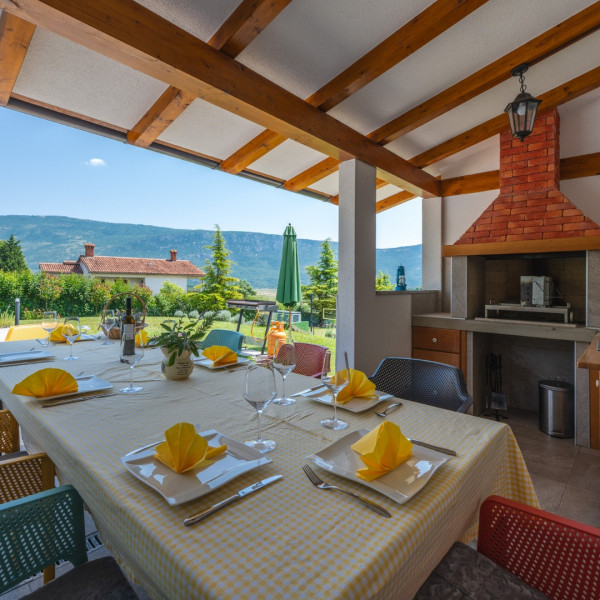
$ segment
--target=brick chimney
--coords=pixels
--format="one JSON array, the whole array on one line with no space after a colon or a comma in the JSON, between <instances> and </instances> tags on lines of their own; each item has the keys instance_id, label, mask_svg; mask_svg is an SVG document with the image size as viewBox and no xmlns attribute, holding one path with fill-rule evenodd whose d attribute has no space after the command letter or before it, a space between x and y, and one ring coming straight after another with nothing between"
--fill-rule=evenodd
<instances>
[{"instance_id":1,"label":"brick chimney","mask_svg":"<svg viewBox=\"0 0 600 600\"><path fill-rule=\"evenodd\" d=\"M172 250L174 249L170 250L170 260L172 261L176 261L177 259L177 250Z\"/></svg>"},{"instance_id":2,"label":"brick chimney","mask_svg":"<svg viewBox=\"0 0 600 600\"><path fill-rule=\"evenodd\" d=\"M600 235L600 227L573 205L560 191L559 115L557 109L538 115L532 134L522 142L512 136L509 130L500 135L500 194L454 245L512 242L522 242L532 240L555 240L559 238L587 237ZM552 243L548 241L548 251L552 251Z\"/></svg>"},{"instance_id":3,"label":"brick chimney","mask_svg":"<svg viewBox=\"0 0 600 600\"><path fill-rule=\"evenodd\" d=\"M85 257L92 257L94 256L94 252L95 244L91 243L86 243L84 244L85 252Z\"/></svg>"}]
</instances>

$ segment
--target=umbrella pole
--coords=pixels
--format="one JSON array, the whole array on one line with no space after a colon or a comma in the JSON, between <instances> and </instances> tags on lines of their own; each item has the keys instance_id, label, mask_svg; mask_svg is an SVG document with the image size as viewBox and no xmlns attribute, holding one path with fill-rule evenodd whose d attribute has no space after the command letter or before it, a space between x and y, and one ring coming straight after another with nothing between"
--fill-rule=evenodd
<instances>
[{"instance_id":1,"label":"umbrella pole","mask_svg":"<svg viewBox=\"0 0 600 600\"><path fill-rule=\"evenodd\" d=\"M288 318L288 325L290 333L291 335L291 315L292 309L290 305L289 309Z\"/></svg>"}]
</instances>

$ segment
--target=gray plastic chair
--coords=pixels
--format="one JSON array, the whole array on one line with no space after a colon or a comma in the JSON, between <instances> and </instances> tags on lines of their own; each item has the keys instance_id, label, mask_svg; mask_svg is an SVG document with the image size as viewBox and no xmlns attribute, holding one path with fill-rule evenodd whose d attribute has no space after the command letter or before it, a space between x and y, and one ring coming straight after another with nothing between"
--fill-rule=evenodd
<instances>
[{"instance_id":1,"label":"gray plastic chair","mask_svg":"<svg viewBox=\"0 0 600 600\"><path fill-rule=\"evenodd\" d=\"M382 360L376 371L369 379L375 383L377 390L391 394L398 398L406 399L457 412L466 412L472 403L472 398L468 395L464 378L461 370L450 365L424 360L401 357L389 357Z\"/></svg>"},{"instance_id":2,"label":"gray plastic chair","mask_svg":"<svg viewBox=\"0 0 600 600\"><path fill-rule=\"evenodd\" d=\"M241 333L232 330L214 329L209 332L204 340L197 345L201 349L205 349L212 346L224 346L229 348L238 354L242 349L242 345L244 337Z\"/></svg>"}]
</instances>

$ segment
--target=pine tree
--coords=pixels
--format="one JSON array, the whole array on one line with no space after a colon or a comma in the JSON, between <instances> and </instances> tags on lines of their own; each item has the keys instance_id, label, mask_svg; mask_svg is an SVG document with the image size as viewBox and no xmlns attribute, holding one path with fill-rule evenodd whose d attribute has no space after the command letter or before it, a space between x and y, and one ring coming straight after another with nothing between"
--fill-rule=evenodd
<instances>
[{"instance_id":1,"label":"pine tree","mask_svg":"<svg viewBox=\"0 0 600 600\"><path fill-rule=\"evenodd\" d=\"M376 290L393 290L394 288L388 273L380 270L376 278Z\"/></svg>"},{"instance_id":2,"label":"pine tree","mask_svg":"<svg viewBox=\"0 0 600 600\"><path fill-rule=\"evenodd\" d=\"M213 236L213 243L205 248L211 250L211 259L206 261L206 274L203 280L202 288L199 293L201 297L201 304L204 310L211 310L216 311L226 309L226 300L240 297L237 286L238 279L230 276L232 266L232 262L228 257L230 253L225 246L225 241L219 226L216 224L216 230Z\"/></svg>"},{"instance_id":3,"label":"pine tree","mask_svg":"<svg viewBox=\"0 0 600 600\"><path fill-rule=\"evenodd\" d=\"M15 239L14 234L11 234L10 238L0 244L0 271L9 272L17 272L29 270L24 256L20 246L20 241Z\"/></svg>"},{"instance_id":4,"label":"pine tree","mask_svg":"<svg viewBox=\"0 0 600 600\"><path fill-rule=\"evenodd\" d=\"M313 295L313 307L319 321L323 316L323 309L335 309L336 305L338 286L338 264L328 239L321 244L321 252L318 264L306 267L310 280L310 284L302 287L302 294L305 301L303 308L304 311L310 310L310 296Z\"/></svg>"}]
</instances>

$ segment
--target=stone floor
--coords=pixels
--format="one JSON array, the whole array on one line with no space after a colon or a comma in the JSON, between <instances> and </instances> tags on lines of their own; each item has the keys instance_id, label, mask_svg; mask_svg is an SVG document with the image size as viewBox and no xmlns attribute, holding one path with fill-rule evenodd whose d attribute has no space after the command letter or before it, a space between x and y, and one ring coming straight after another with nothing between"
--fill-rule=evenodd
<instances>
[{"instance_id":1,"label":"stone floor","mask_svg":"<svg viewBox=\"0 0 600 600\"><path fill-rule=\"evenodd\" d=\"M541 504L542 508L556 514L600 528L600 451L577 447L572 440L552 438L539 431L537 424L537 414L511 409L508 420L504 421L512 428L522 452ZM16 600L41 585L41 575L0 596L0 600ZM102 546L89 552L88 557L92 560L108 554L106 547ZM86 531L88 535L95 532L96 528L90 516L86 514ZM141 600L148 600L148 595L137 585L136 590ZM57 576L64 570L70 568L69 563L57 568Z\"/></svg>"}]
</instances>

